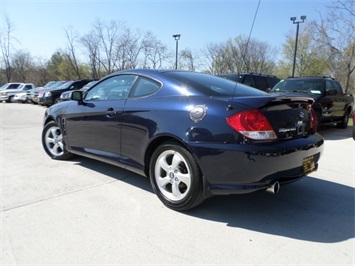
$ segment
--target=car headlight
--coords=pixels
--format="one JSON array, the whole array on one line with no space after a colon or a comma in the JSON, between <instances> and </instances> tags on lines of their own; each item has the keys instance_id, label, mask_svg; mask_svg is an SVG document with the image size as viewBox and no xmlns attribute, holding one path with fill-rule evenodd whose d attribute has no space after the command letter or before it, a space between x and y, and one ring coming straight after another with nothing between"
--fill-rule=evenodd
<instances>
[{"instance_id":1,"label":"car headlight","mask_svg":"<svg viewBox=\"0 0 355 266\"><path fill-rule=\"evenodd\" d=\"M45 92L44 95L44 97L50 97L52 95L51 92Z\"/></svg>"}]
</instances>

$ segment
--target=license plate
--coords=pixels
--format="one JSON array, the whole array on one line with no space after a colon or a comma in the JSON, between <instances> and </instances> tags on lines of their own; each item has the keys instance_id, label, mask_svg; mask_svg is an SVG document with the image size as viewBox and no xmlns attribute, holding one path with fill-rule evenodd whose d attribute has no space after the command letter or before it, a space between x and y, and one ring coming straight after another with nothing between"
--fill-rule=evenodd
<instances>
[{"instance_id":1,"label":"license plate","mask_svg":"<svg viewBox=\"0 0 355 266\"><path fill-rule=\"evenodd\" d=\"M312 156L308 157L307 157L303 159L303 168L306 175L310 174L310 173L315 171L316 169L315 163L314 161L314 157Z\"/></svg>"}]
</instances>

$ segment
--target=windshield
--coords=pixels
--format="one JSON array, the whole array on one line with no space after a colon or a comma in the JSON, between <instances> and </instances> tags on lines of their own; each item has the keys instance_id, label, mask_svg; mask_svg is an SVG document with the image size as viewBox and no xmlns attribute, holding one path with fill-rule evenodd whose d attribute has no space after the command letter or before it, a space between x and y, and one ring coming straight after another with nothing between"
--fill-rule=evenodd
<instances>
[{"instance_id":1,"label":"windshield","mask_svg":"<svg viewBox=\"0 0 355 266\"><path fill-rule=\"evenodd\" d=\"M233 81L220 77L193 72L167 72L164 74L190 87L207 96L215 97L222 96L254 96L267 95L267 93Z\"/></svg>"},{"instance_id":2,"label":"windshield","mask_svg":"<svg viewBox=\"0 0 355 266\"><path fill-rule=\"evenodd\" d=\"M285 80L282 80L274 86L271 92L298 92L305 93L318 94L322 94L324 89L323 88L323 83L322 79L289 79Z\"/></svg>"},{"instance_id":3,"label":"windshield","mask_svg":"<svg viewBox=\"0 0 355 266\"><path fill-rule=\"evenodd\" d=\"M75 81L69 81L67 82L66 82L60 86L58 88L56 85L56 88L61 89L66 89L70 87L74 82Z\"/></svg>"}]
</instances>

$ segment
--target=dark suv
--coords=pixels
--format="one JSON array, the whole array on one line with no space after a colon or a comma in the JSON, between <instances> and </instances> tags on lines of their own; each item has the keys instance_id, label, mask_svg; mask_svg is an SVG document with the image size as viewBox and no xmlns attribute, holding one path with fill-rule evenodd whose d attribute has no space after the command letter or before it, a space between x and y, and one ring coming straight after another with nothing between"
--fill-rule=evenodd
<instances>
[{"instance_id":1,"label":"dark suv","mask_svg":"<svg viewBox=\"0 0 355 266\"><path fill-rule=\"evenodd\" d=\"M252 73L237 73L235 74L222 74L216 75L220 77L221 77L250 86L258 89L263 91L267 91L268 92L276 84L281 80L275 76L258 74Z\"/></svg>"},{"instance_id":2,"label":"dark suv","mask_svg":"<svg viewBox=\"0 0 355 266\"><path fill-rule=\"evenodd\" d=\"M314 100L312 107L316 114L318 125L328 123L336 123L339 128L346 128L350 117L351 117L352 108L354 100L353 96L344 93L340 84L334 79L330 77L291 77L280 81L270 92L272 94L295 96L299 96L313 98Z\"/></svg>"},{"instance_id":3,"label":"dark suv","mask_svg":"<svg viewBox=\"0 0 355 266\"><path fill-rule=\"evenodd\" d=\"M82 79L84 80L69 81L65 83L59 87L51 89L50 88L44 92L42 97L40 98L38 103L43 105L48 106L52 105L60 101L60 96L63 92L71 90L76 90L80 89L88 83L94 80L95 79Z\"/></svg>"}]
</instances>

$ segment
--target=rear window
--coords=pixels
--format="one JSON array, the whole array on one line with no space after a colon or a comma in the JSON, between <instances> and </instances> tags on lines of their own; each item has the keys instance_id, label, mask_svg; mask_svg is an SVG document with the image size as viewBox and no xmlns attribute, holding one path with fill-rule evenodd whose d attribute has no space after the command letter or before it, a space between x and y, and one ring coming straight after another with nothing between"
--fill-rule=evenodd
<instances>
[{"instance_id":1,"label":"rear window","mask_svg":"<svg viewBox=\"0 0 355 266\"><path fill-rule=\"evenodd\" d=\"M276 84L272 90L272 92L300 92L316 94L322 94L324 89L323 86L323 80L321 79L285 79L287 80L282 80L277 84Z\"/></svg>"},{"instance_id":2,"label":"rear window","mask_svg":"<svg viewBox=\"0 0 355 266\"><path fill-rule=\"evenodd\" d=\"M177 81L190 88L194 89L200 93L210 97L231 96L241 97L244 96L254 96L269 95L264 92L227 79L210 75L194 72L166 72L165 75Z\"/></svg>"}]
</instances>

